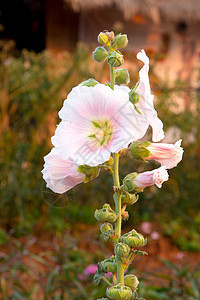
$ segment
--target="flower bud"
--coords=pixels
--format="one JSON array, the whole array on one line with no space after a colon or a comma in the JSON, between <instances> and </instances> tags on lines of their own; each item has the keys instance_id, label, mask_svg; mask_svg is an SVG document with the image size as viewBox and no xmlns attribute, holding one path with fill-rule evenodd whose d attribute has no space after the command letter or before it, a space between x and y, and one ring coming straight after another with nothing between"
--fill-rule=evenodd
<instances>
[{"instance_id":1,"label":"flower bud","mask_svg":"<svg viewBox=\"0 0 200 300\"><path fill-rule=\"evenodd\" d=\"M101 225L100 229L101 233L104 233L102 234L107 233L108 233L108 232L113 230L113 225L110 223L105 224L107 223L105 223Z\"/></svg>"},{"instance_id":2,"label":"flower bud","mask_svg":"<svg viewBox=\"0 0 200 300\"><path fill-rule=\"evenodd\" d=\"M134 229L128 233L124 234L121 238L121 242L125 243L130 247L132 248L137 247L141 247L145 245L146 245L147 241L147 239L143 239L145 238L135 230Z\"/></svg>"},{"instance_id":3,"label":"flower bud","mask_svg":"<svg viewBox=\"0 0 200 300\"><path fill-rule=\"evenodd\" d=\"M126 47L128 43L128 39L126 34L121 34L121 33L119 34L114 38L112 47L115 49L119 48L123 48Z\"/></svg>"},{"instance_id":4,"label":"flower bud","mask_svg":"<svg viewBox=\"0 0 200 300\"><path fill-rule=\"evenodd\" d=\"M117 285L107 289L106 293L109 298L111 299L118 300L118 299L121 300L130 300L132 296L132 291L128 286L124 286L124 285L120 283Z\"/></svg>"},{"instance_id":5,"label":"flower bud","mask_svg":"<svg viewBox=\"0 0 200 300\"><path fill-rule=\"evenodd\" d=\"M132 89L129 93L129 101L133 104L135 105L139 100L139 95L133 90Z\"/></svg>"},{"instance_id":6,"label":"flower bud","mask_svg":"<svg viewBox=\"0 0 200 300\"><path fill-rule=\"evenodd\" d=\"M123 179L123 187L125 191L129 192L133 192L135 188L135 186L133 182L134 178L138 175L136 174L138 173L134 172L129 174Z\"/></svg>"},{"instance_id":7,"label":"flower bud","mask_svg":"<svg viewBox=\"0 0 200 300\"><path fill-rule=\"evenodd\" d=\"M129 253L130 251L130 247L126 244L119 242L121 243L118 243L115 247L115 254L121 258L125 258Z\"/></svg>"},{"instance_id":8,"label":"flower bud","mask_svg":"<svg viewBox=\"0 0 200 300\"><path fill-rule=\"evenodd\" d=\"M93 53L93 56L94 60L100 63L105 61L108 55L108 52L102 47L97 47Z\"/></svg>"},{"instance_id":9,"label":"flower bud","mask_svg":"<svg viewBox=\"0 0 200 300\"><path fill-rule=\"evenodd\" d=\"M138 160L145 161L145 158L149 157L151 154L151 153L147 148L150 144L150 142L146 141L148 142L133 142L130 147L130 153L131 157Z\"/></svg>"},{"instance_id":10,"label":"flower bud","mask_svg":"<svg viewBox=\"0 0 200 300\"><path fill-rule=\"evenodd\" d=\"M121 197L122 203L123 204L131 205L135 203L136 203L139 198L139 195L133 194L134 193L123 192Z\"/></svg>"},{"instance_id":11,"label":"flower bud","mask_svg":"<svg viewBox=\"0 0 200 300\"><path fill-rule=\"evenodd\" d=\"M99 36L98 34L98 42L101 44L107 44L109 41L107 34L103 32L100 32Z\"/></svg>"},{"instance_id":12,"label":"flower bud","mask_svg":"<svg viewBox=\"0 0 200 300\"><path fill-rule=\"evenodd\" d=\"M128 70L127 70L123 68L115 70L115 82L117 85L128 84L130 82L130 78Z\"/></svg>"},{"instance_id":13,"label":"flower bud","mask_svg":"<svg viewBox=\"0 0 200 300\"><path fill-rule=\"evenodd\" d=\"M134 275L126 275L124 278L124 282L126 286L130 287L132 291L136 291L137 287L139 283L139 282L138 278Z\"/></svg>"},{"instance_id":14,"label":"flower bud","mask_svg":"<svg viewBox=\"0 0 200 300\"><path fill-rule=\"evenodd\" d=\"M80 85L82 86L93 87L97 84L99 84L99 82L92 78L87 79L89 80L83 81Z\"/></svg>"},{"instance_id":15,"label":"flower bud","mask_svg":"<svg viewBox=\"0 0 200 300\"><path fill-rule=\"evenodd\" d=\"M101 263L102 270L106 273L110 272L114 274L117 273L117 266L115 256L111 256L110 258L106 259L103 261Z\"/></svg>"},{"instance_id":16,"label":"flower bud","mask_svg":"<svg viewBox=\"0 0 200 300\"><path fill-rule=\"evenodd\" d=\"M94 215L95 217L98 221L107 222L115 222L117 218L117 217L116 213L112 210L109 204L105 204L102 209L96 210Z\"/></svg>"},{"instance_id":17,"label":"flower bud","mask_svg":"<svg viewBox=\"0 0 200 300\"><path fill-rule=\"evenodd\" d=\"M84 174L85 174L85 178L83 182L86 183L95 178L99 175L99 168L97 167L93 167L86 165L81 165L78 167L78 171Z\"/></svg>"},{"instance_id":18,"label":"flower bud","mask_svg":"<svg viewBox=\"0 0 200 300\"><path fill-rule=\"evenodd\" d=\"M115 36L113 31L109 32L107 30L105 33L110 41L112 41L113 40Z\"/></svg>"},{"instance_id":19,"label":"flower bud","mask_svg":"<svg viewBox=\"0 0 200 300\"><path fill-rule=\"evenodd\" d=\"M121 52L117 51L115 51L109 54L108 55L107 60L109 64L113 67L120 67L124 62L123 56Z\"/></svg>"}]
</instances>

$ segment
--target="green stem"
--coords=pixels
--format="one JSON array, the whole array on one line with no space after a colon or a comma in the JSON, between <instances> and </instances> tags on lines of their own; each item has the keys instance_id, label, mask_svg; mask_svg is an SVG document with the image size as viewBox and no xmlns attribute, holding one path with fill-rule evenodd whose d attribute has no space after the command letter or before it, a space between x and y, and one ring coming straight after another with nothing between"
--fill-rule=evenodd
<instances>
[{"instance_id":1,"label":"green stem","mask_svg":"<svg viewBox=\"0 0 200 300\"><path fill-rule=\"evenodd\" d=\"M122 221L121 210L121 194L120 194L116 191L114 196L116 213L118 217L115 224L115 229L117 237L116 241L115 239L115 244L117 244L118 243L121 236L121 225ZM121 156L117 153L116 152L113 156L114 160L113 165L113 180L114 186L118 187L119 188L120 187L119 174L119 169L118 171L119 165L119 156ZM116 255L117 271L117 282L120 283L124 283L124 268L122 260L117 256Z\"/></svg>"},{"instance_id":2,"label":"green stem","mask_svg":"<svg viewBox=\"0 0 200 300\"><path fill-rule=\"evenodd\" d=\"M115 245L118 243L121 236L121 228L122 218L121 213L122 215L121 208L121 194L120 194L116 191L114 195L116 213L118 217L115 224L115 229L117 237L117 238L114 243ZM118 187L119 188L120 187L119 174L119 158L120 154L118 153L114 153L113 156L113 180L114 186ZM124 267L123 263L120 258L116 255L117 271L117 283L124 283ZM114 90L115 76L114 72L114 68L110 65L110 85L113 90Z\"/></svg>"},{"instance_id":3,"label":"green stem","mask_svg":"<svg viewBox=\"0 0 200 300\"><path fill-rule=\"evenodd\" d=\"M112 287L112 284L104 277L102 277L102 278L106 283Z\"/></svg>"}]
</instances>

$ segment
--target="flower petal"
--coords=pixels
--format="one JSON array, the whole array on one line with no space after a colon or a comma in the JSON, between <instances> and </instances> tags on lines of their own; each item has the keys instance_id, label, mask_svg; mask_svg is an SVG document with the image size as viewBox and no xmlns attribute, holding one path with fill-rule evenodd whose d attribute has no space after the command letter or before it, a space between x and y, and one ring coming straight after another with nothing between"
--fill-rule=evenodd
<instances>
[{"instance_id":1,"label":"flower petal","mask_svg":"<svg viewBox=\"0 0 200 300\"><path fill-rule=\"evenodd\" d=\"M157 113L154 107L153 102L154 97L151 93L150 85L149 80L148 74L149 70L149 59L146 55L145 51L142 49L137 55L137 59L141 60L144 64L142 68L139 73L140 78L140 82L136 90L140 97L140 101L137 103L137 107L144 117L149 123L151 126L153 130L153 141L157 142L164 138L163 125L163 124L159 118L158 119Z\"/></svg>"},{"instance_id":2,"label":"flower petal","mask_svg":"<svg viewBox=\"0 0 200 300\"><path fill-rule=\"evenodd\" d=\"M78 169L78 165L74 164L72 160L68 159L69 160L64 160L57 152L55 148L53 148L49 154L44 157L45 162L43 170L42 169L43 178L46 182L48 188L57 193L63 193L69 190L76 185L80 183L84 180L85 175L79 172Z\"/></svg>"}]
</instances>

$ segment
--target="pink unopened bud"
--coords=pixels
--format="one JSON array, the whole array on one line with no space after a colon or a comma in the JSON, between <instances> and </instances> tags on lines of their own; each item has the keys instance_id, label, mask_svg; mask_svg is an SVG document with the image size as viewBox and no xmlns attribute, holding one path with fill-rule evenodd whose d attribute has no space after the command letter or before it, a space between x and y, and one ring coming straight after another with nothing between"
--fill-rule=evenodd
<instances>
[{"instance_id":1,"label":"pink unopened bud","mask_svg":"<svg viewBox=\"0 0 200 300\"><path fill-rule=\"evenodd\" d=\"M133 180L133 184L135 185L136 189L143 189L148 186L151 186L155 184L157 185L157 187L161 188L163 182L168 180L169 176L167 171L164 166L159 168L152 171L149 171L138 174Z\"/></svg>"},{"instance_id":2,"label":"pink unopened bud","mask_svg":"<svg viewBox=\"0 0 200 300\"><path fill-rule=\"evenodd\" d=\"M176 144L156 143L152 143L146 148L151 152L151 156L144 158L148 160L154 159L161 163L161 165L167 167L165 168L170 169L176 166L182 159L183 153L183 149L180 145L182 140L180 140L175 143Z\"/></svg>"},{"instance_id":3,"label":"pink unopened bud","mask_svg":"<svg viewBox=\"0 0 200 300\"><path fill-rule=\"evenodd\" d=\"M84 274L87 276L94 275L97 269L97 265L93 264L91 264L84 270Z\"/></svg>"}]
</instances>

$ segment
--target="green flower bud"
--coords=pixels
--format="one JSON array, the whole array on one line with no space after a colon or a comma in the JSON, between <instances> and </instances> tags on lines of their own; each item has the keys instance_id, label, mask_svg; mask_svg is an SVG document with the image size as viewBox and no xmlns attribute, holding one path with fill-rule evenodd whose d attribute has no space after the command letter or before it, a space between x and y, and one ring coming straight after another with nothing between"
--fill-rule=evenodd
<instances>
[{"instance_id":1,"label":"green flower bud","mask_svg":"<svg viewBox=\"0 0 200 300\"><path fill-rule=\"evenodd\" d=\"M118 300L118 299L121 300L130 300L132 296L132 291L128 286L124 286L124 285L120 283L117 285L107 289L106 293L109 298L111 299Z\"/></svg>"},{"instance_id":2,"label":"green flower bud","mask_svg":"<svg viewBox=\"0 0 200 300\"><path fill-rule=\"evenodd\" d=\"M132 89L129 93L129 101L133 104L135 105L139 100L139 95L133 90Z\"/></svg>"},{"instance_id":3,"label":"green flower bud","mask_svg":"<svg viewBox=\"0 0 200 300\"><path fill-rule=\"evenodd\" d=\"M83 182L86 183L95 178L99 175L99 171L100 172L98 167L93 167L86 165L81 165L78 167L78 171L86 175L85 176L85 177Z\"/></svg>"},{"instance_id":4,"label":"green flower bud","mask_svg":"<svg viewBox=\"0 0 200 300\"><path fill-rule=\"evenodd\" d=\"M123 68L115 70L115 83L118 85L124 84L128 84L130 82L130 78L128 70L127 70Z\"/></svg>"},{"instance_id":5,"label":"green flower bud","mask_svg":"<svg viewBox=\"0 0 200 300\"><path fill-rule=\"evenodd\" d=\"M94 215L95 217L98 221L107 222L115 222L117 218L117 217L116 213L112 210L109 204L105 204L102 209L96 210Z\"/></svg>"},{"instance_id":6,"label":"green flower bud","mask_svg":"<svg viewBox=\"0 0 200 300\"><path fill-rule=\"evenodd\" d=\"M133 275L129 274L131 275L126 275L124 278L124 282L126 286L130 287L132 291L136 291L137 287L139 283L139 282L138 278L134 275Z\"/></svg>"},{"instance_id":7,"label":"green flower bud","mask_svg":"<svg viewBox=\"0 0 200 300\"><path fill-rule=\"evenodd\" d=\"M138 173L134 172L129 174L123 179L123 187L125 191L129 192L133 192L135 188L135 186L133 182L133 179L138 175L136 174Z\"/></svg>"},{"instance_id":8,"label":"green flower bud","mask_svg":"<svg viewBox=\"0 0 200 300\"><path fill-rule=\"evenodd\" d=\"M109 41L107 34L103 32L100 32L99 36L98 34L98 42L101 44L107 44Z\"/></svg>"},{"instance_id":9,"label":"green flower bud","mask_svg":"<svg viewBox=\"0 0 200 300\"><path fill-rule=\"evenodd\" d=\"M108 63L113 67L120 67L124 62L123 56L121 52L117 51L113 51L115 52L110 53L107 58Z\"/></svg>"},{"instance_id":10,"label":"green flower bud","mask_svg":"<svg viewBox=\"0 0 200 300\"><path fill-rule=\"evenodd\" d=\"M101 233L104 233L102 234L107 233L108 233L108 232L113 230L113 225L110 223L105 224L105 223L101 225L100 229Z\"/></svg>"},{"instance_id":11,"label":"green flower bud","mask_svg":"<svg viewBox=\"0 0 200 300\"><path fill-rule=\"evenodd\" d=\"M141 235L143 234L140 234L135 230L134 229L128 233L124 234L121 238L121 242L126 243L130 247L132 248L137 247L141 247L145 245L146 245L147 241L147 239L146 239Z\"/></svg>"},{"instance_id":12,"label":"green flower bud","mask_svg":"<svg viewBox=\"0 0 200 300\"><path fill-rule=\"evenodd\" d=\"M114 38L112 47L115 49L119 48L123 48L126 47L128 43L128 39L126 34L121 34L121 33L119 34Z\"/></svg>"},{"instance_id":13,"label":"green flower bud","mask_svg":"<svg viewBox=\"0 0 200 300\"><path fill-rule=\"evenodd\" d=\"M131 205L135 203L136 203L139 198L139 195L133 194L134 193L123 192L121 197L122 203L122 204L126 204Z\"/></svg>"},{"instance_id":14,"label":"green flower bud","mask_svg":"<svg viewBox=\"0 0 200 300\"><path fill-rule=\"evenodd\" d=\"M121 243L118 243L115 247L115 254L121 258L125 258L129 253L130 251L130 247L126 244L119 242Z\"/></svg>"},{"instance_id":15,"label":"green flower bud","mask_svg":"<svg viewBox=\"0 0 200 300\"><path fill-rule=\"evenodd\" d=\"M82 86L93 87L97 84L99 84L99 82L92 78L89 78L89 79L85 81L80 84Z\"/></svg>"},{"instance_id":16,"label":"green flower bud","mask_svg":"<svg viewBox=\"0 0 200 300\"><path fill-rule=\"evenodd\" d=\"M108 55L108 52L102 47L97 47L93 53L93 56L94 60L100 63L105 61Z\"/></svg>"},{"instance_id":17,"label":"green flower bud","mask_svg":"<svg viewBox=\"0 0 200 300\"><path fill-rule=\"evenodd\" d=\"M110 272L114 274L117 273L117 265L116 261L115 256L111 256L110 258L106 259L105 260L101 262L101 265L102 269L105 273Z\"/></svg>"},{"instance_id":18,"label":"green flower bud","mask_svg":"<svg viewBox=\"0 0 200 300\"><path fill-rule=\"evenodd\" d=\"M145 161L145 158L149 157L151 154L151 153L147 148L150 144L151 143L147 141L145 142L133 142L130 147L130 153L131 157L138 160Z\"/></svg>"}]
</instances>

